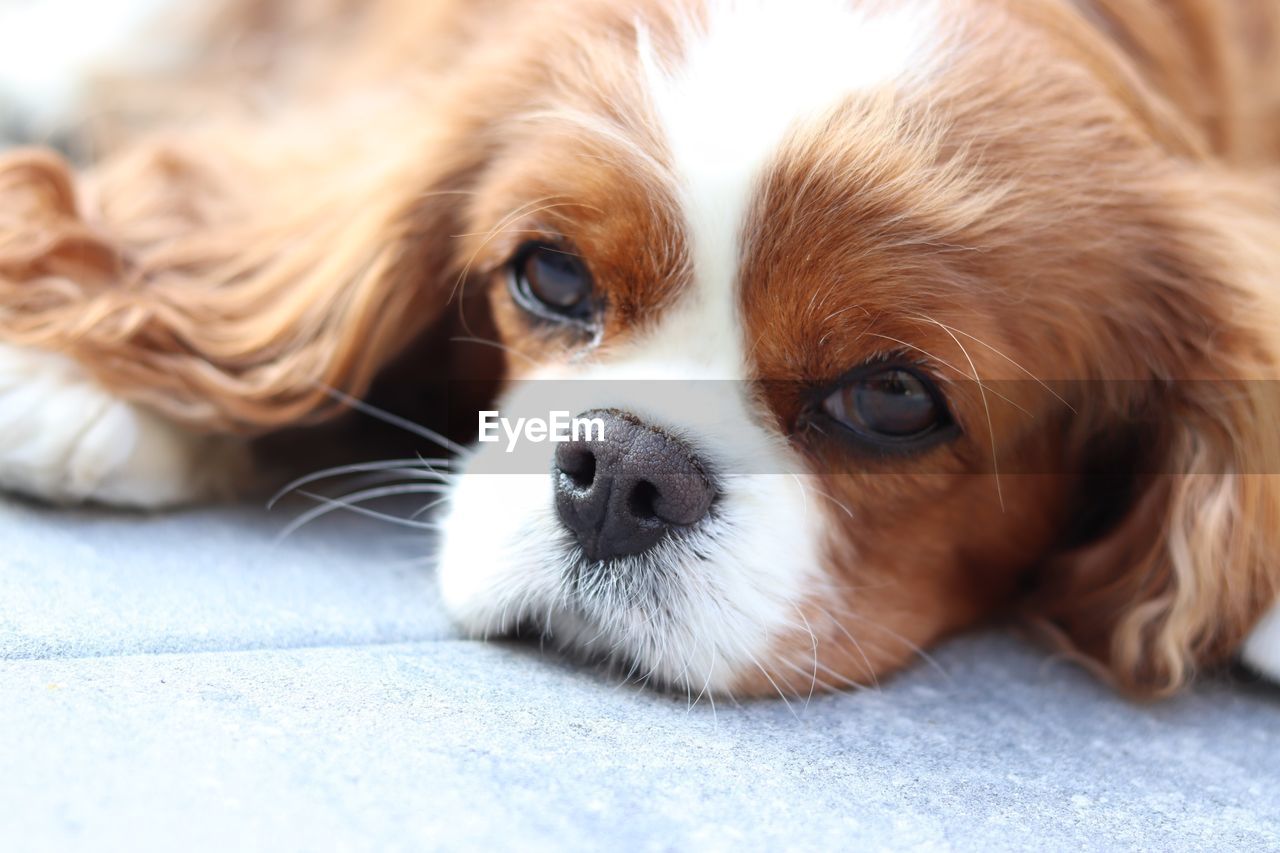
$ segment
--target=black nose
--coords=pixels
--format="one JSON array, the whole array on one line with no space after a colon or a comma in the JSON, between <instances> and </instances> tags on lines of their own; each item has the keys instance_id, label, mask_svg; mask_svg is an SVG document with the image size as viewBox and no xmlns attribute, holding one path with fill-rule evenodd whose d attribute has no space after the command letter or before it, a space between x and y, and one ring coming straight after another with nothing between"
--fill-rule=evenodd
<instances>
[{"instance_id":1,"label":"black nose","mask_svg":"<svg viewBox=\"0 0 1280 853\"><path fill-rule=\"evenodd\" d=\"M589 560L603 560L642 553L660 541L670 529L693 526L706 517L717 493L705 466L685 444L650 427L631 414L615 411L592 411L578 417L600 420L603 424L603 439L581 440L560 444L556 449L554 474L557 510L563 523L574 533Z\"/></svg>"}]
</instances>

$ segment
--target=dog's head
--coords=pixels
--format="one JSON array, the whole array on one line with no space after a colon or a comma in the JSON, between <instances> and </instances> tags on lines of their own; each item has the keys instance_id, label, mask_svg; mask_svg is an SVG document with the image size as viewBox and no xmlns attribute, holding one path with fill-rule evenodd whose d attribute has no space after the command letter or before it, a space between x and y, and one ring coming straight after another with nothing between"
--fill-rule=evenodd
<instances>
[{"instance_id":1,"label":"dog's head","mask_svg":"<svg viewBox=\"0 0 1280 853\"><path fill-rule=\"evenodd\" d=\"M11 311L0 317L7 338L71 347L118 389L151 388L149 403L206 426L270 429L316 413L326 384L358 391L457 297L486 303L507 356L501 418L584 417L578 441L482 443L460 463L446 514L440 574L446 602L466 629L483 636L530 628L672 687L751 693L869 682L946 633L1019 609L1098 662L1125 688L1156 693L1181 686L1197 666L1227 658L1276 593L1280 509L1274 403L1277 248L1273 189L1218 165L1234 135L1198 117L1205 102L1185 84L1162 89L1078 11L1109 3L898 0L546 1L533 20L519 3L387 3L342 80L374 85L377 97L320 100L267 127L230 125L123 157L94 182L97 231L79 226L65 182L47 181L38 205L7 204L20 223L47 208L51 224L0 249ZM56 170L38 163L0 170L0 197L24 199L10 183ZM65 294L74 280L93 290L91 311ZM130 251L87 253L112 232ZM1149 44L1148 64L1181 55ZM137 286L100 286L126 269ZM415 61L431 65L423 81L404 73Z\"/></svg>"},{"instance_id":2,"label":"dog's head","mask_svg":"<svg viewBox=\"0 0 1280 853\"><path fill-rule=\"evenodd\" d=\"M472 288L487 288L510 368L498 413L511 422L561 411L590 420L575 440L511 448L505 436L467 459L446 516L441 576L446 602L467 629L488 636L528 627L679 689L763 692L869 682L944 634L1016 606L1054 627L1132 690L1157 692L1181 685L1197 665L1229 654L1272 594L1276 498L1267 469L1276 445L1253 425L1268 414L1268 377L1267 305L1255 295L1268 259L1249 256L1250 193L1211 173L1193 131L1157 108L1119 56L1070 12L1033 22L996 8L914 2L849 5L727 3L691 16L582 17L575 26L531 35L512 108L487 126L459 257Z\"/></svg>"}]
</instances>

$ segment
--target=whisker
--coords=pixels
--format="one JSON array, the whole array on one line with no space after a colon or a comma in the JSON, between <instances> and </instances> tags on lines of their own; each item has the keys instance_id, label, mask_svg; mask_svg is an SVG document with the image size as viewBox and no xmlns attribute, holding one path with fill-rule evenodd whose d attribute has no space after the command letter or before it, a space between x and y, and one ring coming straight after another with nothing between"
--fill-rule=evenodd
<instances>
[{"instance_id":1,"label":"whisker","mask_svg":"<svg viewBox=\"0 0 1280 853\"><path fill-rule=\"evenodd\" d=\"M810 692L810 698L806 702L806 708L810 703L818 684L826 688L843 688L861 691L868 690L867 686L838 673L823 664L821 668L826 675L820 676L815 672L813 676L813 687ZM783 659L779 662L798 674L806 677L810 675L809 671L790 660Z\"/></svg>"},{"instance_id":2,"label":"whisker","mask_svg":"<svg viewBox=\"0 0 1280 853\"><path fill-rule=\"evenodd\" d=\"M716 665L718 662L718 652L714 647L712 650L712 661L708 668L703 685L698 695L694 698L692 707L696 707L704 695L707 695L710 703L713 715L713 721L718 724L718 719L713 695L709 691L709 684Z\"/></svg>"},{"instance_id":3,"label":"whisker","mask_svg":"<svg viewBox=\"0 0 1280 853\"><path fill-rule=\"evenodd\" d=\"M887 634L910 650L932 668L946 679L951 680L951 676L941 664L931 655L919 646L896 632L877 622L855 613L850 612L848 615L868 626Z\"/></svg>"},{"instance_id":4,"label":"whisker","mask_svg":"<svg viewBox=\"0 0 1280 853\"><path fill-rule=\"evenodd\" d=\"M843 314L852 309L857 309L862 311L866 317L870 318L871 314L865 307L861 305L852 304L833 312L824 319L823 325L829 325L836 319ZM819 348L826 346L827 342L840 330L834 327L823 334L818 343Z\"/></svg>"},{"instance_id":5,"label":"whisker","mask_svg":"<svg viewBox=\"0 0 1280 853\"><path fill-rule=\"evenodd\" d=\"M877 630L885 634L905 647L945 678L950 680L951 676L934 657L916 644L879 622L856 612L847 606L841 606L838 611L844 616L857 621L863 625ZM837 619L830 609L817 605L834 624L848 635L847 631Z\"/></svg>"},{"instance_id":6,"label":"whisker","mask_svg":"<svg viewBox=\"0 0 1280 853\"><path fill-rule=\"evenodd\" d=\"M877 691L881 688L875 670L858 640L853 636L836 616L832 614L830 610L821 605L816 605L827 617L834 626L842 632L862 659L868 675Z\"/></svg>"},{"instance_id":7,"label":"whisker","mask_svg":"<svg viewBox=\"0 0 1280 853\"><path fill-rule=\"evenodd\" d=\"M936 355L916 346L896 338L883 334L867 332L868 336L884 339L919 353L962 376L968 378L969 374ZM988 387L986 390L1029 417L1034 418L1034 414L1010 398Z\"/></svg>"},{"instance_id":8,"label":"whisker","mask_svg":"<svg viewBox=\"0 0 1280 853\"><path fill-rule=\"evenodd\" d=\"M765 677L773 687L794 718L798 721L799 717L786 695L768 672L749 651L747 655L755 666Z\"/></svg>"},{"instance_id":9,"label":"whisker","mask_svg":"<svg viewBox=\"0 0 1280 853\"><path fill-rule=\"evenodd\" d=\"M1005 511L1005 504L999 469L999 464L994 427L987 395L987 390L978 373L974 362L967 349L953 332L944 325L928 318L924 318L942 328L953 340L961 350L969 364L972 376L979 389L988 424L992 457L993 470L998 500L1002 511Z\"/></svg>"},{"instance_id":10,"label":"whisker","mask_svg":"<svg viewBox=\"0 0 1280 853\"><path fill-rule=\"evenodd\" d=\"M448 502L450 497L446 496L429 503L409 516L409 520L417 520L427 515L432 510Z\"/></svg>"},{"instance_id":11,"label":"whisker","mask_svg":"<svg viewBox=\"0 0 1280 853\"><path fill-rule=\"evenodd\" d=\"M560 196L548 195L524 204L504 216L487 234L469 258L459 273L451 290L450 300L458 302L458 310L463 330L469 334L473 331L463 308L464 302L461 296L470 278L473 267L486 248L499 234L506 233L511 230L510 226L523 216L530 217L551 210L563 207L583 207L594 209L589 205L581 203L565 201L548 204L543 202L551 202ZM522 230L514 233L530 233Z\"/></svg>"},{"instance_id":12,"label":"whisker","mask_svg":"<svg viewBox=\"0 0 1280 853\"><path fill-rule=\"evenodd\" d=\"M840 673L825 664L820 664L819 668L825 673L828 678L823 679L825 683L828 679L837 686L858 691L878 691L878 688L874 688L865 683Z\"/></svg>"},{"instance_id":13,"label":"whisker","mask_svg":"<svg viewBox=\"0 0 1280 853\"><path fill-rule=\"evenodd\" d=\"M833 503L845 513L851 520L855 518L854 514L848 506L829 493L810 484L803 487L810 489L816 494L827 499Z\"/></svg>"},{"instance_id":14,"label":"whisker","mask_svg":"<svg viewBox=\"0 0 1280 853\"><path fill-rule=\"evenodd\" d=\"M330 397L359 412L418 436L458 455L467 455L467 449L433 430L402 417L386 411L331 387L320 386Z\"/></svg>"},{"instance_id":15,"label":"whisker","mask_svg":"<svg viewBox=\"0 0 1280 853\"><path fill-rule=\"evenodd\" d=\"M524 204L509 212L498 222L472 254L460 271L451 289L449 301L457 301L459 317L462 321L463 328L466 332L471 333L471 329L463 308L464 300L459 297L471 273L472 268L480 255L492 240L508 225L515 222L524 211L544 202L554 199L555 195L548 195Z\"/></svg>"},{"instance_id":16,"label":"whisker","mask_svg":"<svg viewBox=\"0 0 1280 853\"><path fill-rule=\"evenodd\" d=\"M359 505L355 500L370 499L364 497L363 493L347 496L343 499L334 499L304 491L301 494L322 504L302 514L287 526L276 538L277 543L282 542L303 527L315 520L340 509L344 509L358 515L418 530L439 531L438 525L412 520L375 511Z\"/></svg>"},{"instance_id":17,"label":"whisker","mask_svg":"<svg viewBox=\"0 0 1280 853\"><path fill-rule=\"evenodd\" d=\"M965 337L985 347L998 356L1004 359L1041 386L1072 412L1076 414L1076 409L1043 380L1034 374L1023 365L989 343L962 330L942 324L934 319L933 322L948 330ZM917 319L928 320L931 318L918 317Z\"/></svg>"},{"instance_id":18,"label":"whisker","mask_svg":"<svg viewBox=\"0 0 1280 853\"><path fill-rule=\"evenodd\" d=\"M793 604L793 607L803 622L812 644L813 660L813 673L810 690L806 700L806 706L811 702L817 682L817 675L819 662L818 653L818 642L817 637L810 624L799 605Z\"/></svg>"},{"instance_id":19,"label":"whisker","mask_svg":"<svg viewBox=\"0 0 1280 853\"><path fill-rule=\"evenodd\" d=\"M368 473L388 471L395 473L402 473L406 476L446 479L448 475L428 468L420 470L410 467L417 465L419 459L395 459L374 462L350 464L322 470L297 478L276 492L267 502L267 508L272 509L286 495L298 488L320 480L356 473ZM435 464L446 466L450 464L448 460L435 460Z\"/></svg>"},{"instance_id":20,"label":"whisker","mask_svg":"<svg viewBox=\"0 0 1280 853\"><path fill-rule=\"evenodd\" d=\"M438 483L403 483L394 485L370 488L332 499L340 501L349 501L354 504L390 497L420 494L430 494L435 495L446 493L451 488L448 484Z\"/></svg>"},{"instance_id":21,"label":"whisker","mask_svg":"<svg viewBox=\"0 0 1280 853\"><path fill-rule=\"evenodd\" d=\"M482 252L496 237L508 230L509 226L523 216L531 217L543 212L561 207L584 206L573 202L546 203L555 201L557 195L548 195L521 205L507 214L490 230L462 269L451 292L451 299L457 298L462 287L469 276L472 268Z\"/></svg>"},{"instance_id":22,"label":"whisker","mask_svg":"<svg viewBox=\"0 0 1280 853\"><path fill-rule=\"evenodd\" d=\"M809 510L808 495L808 489L798 474L794 473L789 474L801 488L801 495L803 503L803 514L807 519Z\"/></svg>"}]
</instances>

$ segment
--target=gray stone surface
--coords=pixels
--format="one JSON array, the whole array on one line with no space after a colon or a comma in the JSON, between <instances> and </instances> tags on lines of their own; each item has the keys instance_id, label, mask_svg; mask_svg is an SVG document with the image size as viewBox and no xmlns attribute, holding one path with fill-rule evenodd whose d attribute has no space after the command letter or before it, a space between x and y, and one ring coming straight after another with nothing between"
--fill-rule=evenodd
<instances>
[{"instance_id":1,"label":"gray stone surface","mask_svg":"<svg viewBox=\"0 0 1280 853\"><path fill-rule=\"evenodd\" d=\"M69 510L53 512L23 503L0 503L0 659L97 656L153 652L212 651L434 640L448 634L448 624L437 604L426 535L334 513L278 542L289 521L313 504L288 504L272 512L253 507L154 515Z\"/></svg>"},{"instance_id":2,"label":"gray stone surface","mask_svg":"<svg viewBox=\"0 0 1280 853\"><path fill-rule=\"evenodd\" d=\"M938 651L937 658L873 690L792 703L699 704L639 691L523 646L462 642L451 635L436 602L422 539L366 521L336 518L274 544L287 516L244 507L149 518L96 512L51 512L16 503L0 511L0 850L414 850L427 848L634 849L1280 849L1280 690L1219 680L1175 701L1146 707L1125 703L1078 671L998 632L959 640Z\"/></svg>"}]
</instances>

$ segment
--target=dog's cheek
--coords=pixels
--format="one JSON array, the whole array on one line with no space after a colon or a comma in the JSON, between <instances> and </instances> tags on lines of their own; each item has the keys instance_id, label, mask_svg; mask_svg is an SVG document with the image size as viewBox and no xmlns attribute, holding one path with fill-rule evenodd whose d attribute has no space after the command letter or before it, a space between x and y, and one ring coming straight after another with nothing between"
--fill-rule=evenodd
<instances>
[{"instance_id":1,"label":"dog's cheek","mask_svg":"<svg viewBox=\"0 0 1280 853\"><path fill-rule=\"evenodd\" d=\"M815 693L877 686L880 679L910 664L947 623L945 598L940 589L922 589L923 580L904 584L897 570L858 548L851 520L841 512L838 517L824 506L820 536L820 557L800 600L792 607L792 619L784 630L772 632L770 645L759 655L759 665L740 672L731 692L747 696L805 696Z\"/></svg>"},{"instance_id":2,"label":"dog's cheek","mask_svg":"<svg viewBox=\"0 0 1280 853\"><path fill-rule=\"evenodd\" d=\"M553 550L558 539L550 498L550 475L485 473L471 475L464 470L453 488L448 510L441 520L442 539L438 572L440 594L446 610L466 634L478 637L500 635L514 630L520 621L542 606L558 587L557 567L560 562ZM476 454L501 453L500 445L487 445Z\"/></svg>"}]
</instances>

